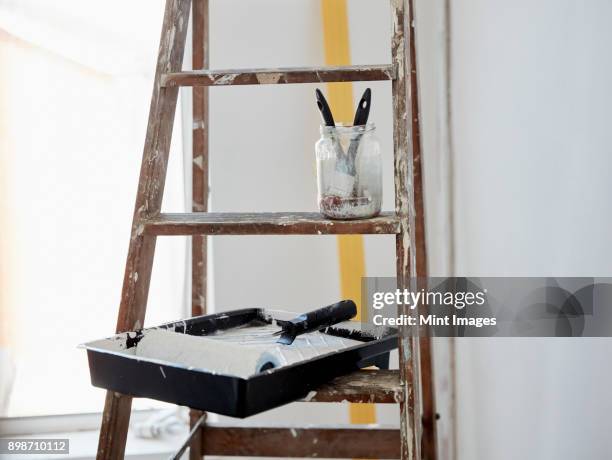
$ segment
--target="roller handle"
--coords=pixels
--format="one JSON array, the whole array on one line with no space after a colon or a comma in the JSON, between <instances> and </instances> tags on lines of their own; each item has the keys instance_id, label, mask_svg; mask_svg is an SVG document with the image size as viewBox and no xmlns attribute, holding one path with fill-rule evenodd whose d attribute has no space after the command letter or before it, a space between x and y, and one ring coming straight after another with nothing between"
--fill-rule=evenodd
<instances>
[{"instance_id":1,"label":"roller handle","mask_svg":"<svg viewBox=\"0 0 612 460\"><path fill-rule=\"evenodd\" d=\"M337 303L306 313L299 316L289 321L283 321L277 320L277 324L282 327L282 332L278 342L287 345L291 344L297 336L308 332L317 331L329 326L345 321L349 320L357 315L357 308L355 303L351 300L344 300Z\"/></svg>"}]
</instances>

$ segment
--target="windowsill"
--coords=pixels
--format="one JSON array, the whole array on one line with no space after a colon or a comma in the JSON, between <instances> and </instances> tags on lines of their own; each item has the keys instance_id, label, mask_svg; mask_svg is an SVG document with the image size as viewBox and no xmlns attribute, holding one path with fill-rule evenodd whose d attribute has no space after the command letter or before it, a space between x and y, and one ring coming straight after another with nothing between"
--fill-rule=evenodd
<instances>
[{"instance_id":1,"label":"windowsill","mask_svg":"<svg viewBox=\"0 0 612 460\"><path fill-rule=\"evenodd\" d=\"M143 439L134 437L130 432L128 435L128 439L125 458L132 460L148 460L167 459L171 454L175 453L188 434L185 428L185 432L174 435L166 435L159 439ZM66 455L61 454L53 455L53 459L88 460L92 460L96 458L96 452L98 440L98 430L82 431L62 433L47 433L43 436L37 435L17 436L22 439L41 438L66 438L70 439L70 453ZM49 458L49 455L37 455L20 455L19 459L36 459Z\"/></svg>"},{"instance_id":2,"label":"windowsill","mask_svg":"<svg viewBox=\"0 0 612 460\"><path fill-rule=\"evenodd\" d=\"M55 459L86 460L95 459L96 455L101 414L83 414L31 417L7 418L0 418L0 432L2 437L9 438L31 439L35 438L54 439L70 439L70 453L66 455L59 454L51 456ZM167 459L169 455L175 453L189 433L186 425L184 430L176 434L167 434L157 439L145 439L134 436L130 429L126 449L126 458L133 460L145 460ZM143 421L156 412L155 410L133 411L131 418L132 422ZM40 454L34 455L19 455L19 459L36 459L49 458L49 455Z\"/></svg>"}]
</instances>

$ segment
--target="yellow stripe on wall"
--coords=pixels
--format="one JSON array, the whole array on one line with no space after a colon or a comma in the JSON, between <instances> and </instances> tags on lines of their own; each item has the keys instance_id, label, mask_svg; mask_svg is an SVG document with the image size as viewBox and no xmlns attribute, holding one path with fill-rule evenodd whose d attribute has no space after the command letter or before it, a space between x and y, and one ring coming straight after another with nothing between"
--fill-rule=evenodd
<instances>
[{"instance_id":1,"label":"yellow stripe on wall","mask_svg":"<svg viewBox=\"0 0 612 460\"><path fill-rule=\"evenodd\" d=\"M347 6L346 0L321 0L325 55L326 64L331 66L350 65L350 54ZM361 319L362 314L361 293L361 278L365 276L365 267L364 244L362 235L340 235L338 239L338 247L341 291L342 299L352 299L356 302L358 310L357 319ZM336 122L352 123L354 114L352 83L328 83L327 88L327 98L332 110ZM376 423L375 404L349 404L350 423L359 424Z\"/></svg>"}]
</instances>

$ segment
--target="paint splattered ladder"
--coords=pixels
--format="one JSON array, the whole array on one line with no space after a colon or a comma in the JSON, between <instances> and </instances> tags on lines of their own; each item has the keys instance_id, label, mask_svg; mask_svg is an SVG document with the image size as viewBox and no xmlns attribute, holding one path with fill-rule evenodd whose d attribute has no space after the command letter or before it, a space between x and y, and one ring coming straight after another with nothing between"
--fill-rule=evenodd
<instances>
[{"instance_id":1,"label":"paint splattered ladder","mask_svg":"<svg viewBox=\"0 0 612 460\"><path fill-rule=\"evenodd\" d=\"M208 69L208 0L193 0L193 68L200 70L181 71L192 0L167 0L132 228L117 325L117 333L138 329L143 326L157 235L192 235L192 313L197 316L206 312L206 235L268 235L395 234L398 288L409 288L410 278L426 276L424 225L419 128L413 0L391 0L393 22L392 63L388 65L213 71ZM252 214L207 212L208 166L208 86L215 86L366 81L387 80L392 81L395 188L395 211L368 220L331 221L315 213L268 213ZM266 428L220 426L205 423L205 414L193 413L192 435L181 451L190 443L190 459L200 458L204 455L348 458L398 458L414 460L435 457L435 430L428 342L411 337L403 330L399 342L400 371L362 371L334 380L307 399L312 402L337 402L400 403L400 430L350 427ZM179 86L194 86L193 213L162 214L161 206ZM97 458L108 460L123 459L131 409L131 396L107 392Z\"/></svg>"}]
</instances>

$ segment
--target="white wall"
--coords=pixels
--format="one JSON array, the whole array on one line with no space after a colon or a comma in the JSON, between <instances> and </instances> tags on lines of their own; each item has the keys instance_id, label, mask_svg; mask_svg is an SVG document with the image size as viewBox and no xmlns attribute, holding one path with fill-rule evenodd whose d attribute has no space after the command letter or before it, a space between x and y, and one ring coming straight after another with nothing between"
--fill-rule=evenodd
<instances>
[{"instance_id":1,"label":"white wall","mask_svg":"<svg viewBox=\"0 0 612 460\"><path fill-rule=\"evenodd\" d=\"M455 177L456 269L460 275L491 276L610 276L612 217L610 174L612 170L612 130L608 129L611 100L612 62L610 55L612 2L554 0L499 2L480 0L452 1L452 94ZM612 404L606 393L612 382L612 373L606 364L612 351L611 340L513 339L464 340L458 340L459 459L601 459L611 457L612 439L609 435L609 416Z\"/></svg>"},{"instance_id":2,"label":"white wall","mask_svg":"<svg viewBox=\"0 0 612 460\"><path fill-rule=\"evenodd\" d=\"M314 144L318 138L319 117L313 96L316 85L290 85L292 86L212 88L210 101L211 209L216 211L316 211L316 189ZM265 306L297 311L333 302L340 298L336 237L260 237L213 237L211 246L214 257L211 307L218 311L247 306ZM210 24L211 68L227 68L324 65L320 2L267 0L255 3L234 0L210 3ZM430 51L442 43L439 0L423 5L418 11L421 27L419 34L422 62L424 146L429 151L428 166L433 172L426 182L432 190L427 203L437 203L445 192L445 176L437 173L439 145L435 135L439 123L437 111L441 96L437 87L438 56ZM349 5L349 27L352 64L390 63L391 21L389 3L364 0L350 0ZM384 159L384 210L393 210L392 116L390 82L370 82L354 84L354 96L357 100L367 86L373 89L373 102L370 120L376 122ZM368 276L395 276L394 236L365 236L366 269ZM301 408L283 408L253 419L249 423L285 419L315 423L333 414L336 421L347 421L348 408L318 405L307 413ZM435 273L446 273L448 262L445 257L447 230L441 223L445 218L444 209L433 214L427 229L440 244L432 244L431 264ZM378 406L378 422L397 423L397 406ZM188 149L191 135L187 129L185 140ZM190 107L187 102L184 112L189 120Z\"/></svg>"},{"instance_id":3,"label":"white wall","mask_svg":"<svg viewBox=\"0 0 612 460\"><path fill-rule=\"evenodd\" d=\"M612 69L606 49L612 33L606 26L612 12L609 2L500 2L451 0L453 146L456 274L484 276L551 275L609 275L611 210L607 174L611 170L610 131L604 127L612 93L607 86ZM612 377L603 367L611 347L607 340L458 340L459 459L562 458L604 458L612 448L604 423L612 405L605 395ZM312 99L313 86L213 89L211 97L211 164L212 208L218 211L315 210L313 145L317 137L318 118ZM294 310L335 300L339 295L335 238L214 237L215 308L220 310L249 305L275 306ZM317 65L324 61L318 2L265 0L256 5L237 1L211 2L211 63L213 67ZM447 173L444 118L444 1L417 1L417 11L431 273L446 274L451 270L448 257ZM349 1L352 56L354 63L388 62L389 13L387 2ZM388 83L373 83L374 99L372 118L378 125L385 156L385 209L392 209L390 95ZM372 276L394 274L392 237L366 237L367 270ZM320 406L308 412L290 407L265 415L261 418L320 421ZM395 421L395 408L378 408L383 421ZM346 418L346 411L328 409L334 420ZM366 85L356 85L356 96Z\"/></svg>"},{"instance_id":4,"label":"white wall","mask_svg":"<svg viewBox=\"0 0 612 460\"><path fill-rule=\"evenodd\" d=\"M325 85L289 85L277 86L212 88L210 94L210 154L211 210L219 211L317 211L314 145L319 136L319 116L314 97L314 89ZM336 236L308 236L211 237L214 259L211 307L216 311L252 306L264 306L296 311L332 303L340 298ZM210 28L211 68L234 68L324 65L323 34L319 2L266 0L257 3L234 0L210 3ZM354 63L390 63L390 13L388 4L352 0L349 5L352 58ZM373 82L354 86L356 99L367 86L373 87L374 100L370 119L378 124L385 157L386 194L384 208L393 209L392 156L390 83ZM251 419L246 423L316 423L349 422L347 405L303 404L281 408ZM394 274L394 238L383 235L378 242L366 236L368 273ZM397 410L379 414L379 420L391 423L397 419ZM191 111L186 103L184 114Z\"/></svg>"},{"instance_id":5,"label":"white wall","mask_svg":"<svg viewBox=\"0 0 612 460\"><path fill-rule=\"evenodd\" d=\"M313 97L316 85L213 88L210 94L210 147L211 209L216 211L316 211L316 190L314 144L318 138L319 115ZM333 302L340 298L336 237L257 237L212 237L211 247L214 259L211 307L218 311L247 306L265 306L297 311ZM257 3L230 0L210 3L210 26L211 68L226 68L324 65L320 2L293 0L265 0ZM438 108L445 96L439 92L439 67L443 41L442 0L423 3L418 10L424 147L426 151L428 205L434 210L427 224L431 239L430 264L434 273L446 274L449 268L447 259L448 233L444 200L447 192L447 171L439 167L443 152L437 134L441 120ZM352 64L377 64L390 62L391 17L389 3L366 0L349 0L349 27ZM354 96L357 100L367 86L373 89L373 102L370 120L376 122L384 159L384 210L393 210L392 116L390 82L370 82L354 84ZM247 421L251 423L288 421L315 423L348 422L348 410L345 405L302 405L280 408ZM368 276L395 276L395 249L393 236L365 236L366 268ZM397 406L381 405L377 407L378 422L397 423ZM191 109L187 90L183 99L186 119L185 144L190 149L189 116Z\"/></svg>"},{"instance_id":6,"label":"white wall","mask_svg":"<svg viewBox=\"0 0 612 460\"><path fill-rule=\"evenodd\" d=\"M612 4L603 0L583 2L565 0L498 2L479 0L452 0L452 95L455 178L456 272L463 275L609 275L611 219L608 178L612 165L607 110L612 101L610 52ZM561 458L607 458L612 447L606 424L612 405L606 394L612 380L609 370L610 341L516 340L458 341L460 459ZM58 241L82 245L73 262L83 268L95 260L116 270L77 270L67 279L55 264L65 252L52 253L38 278L70 294L73 305L97 318L85 326L79 314L68 317L84 340L109 333L114 322L141 142L123 142L130 132L144 131L150 81L130 74L130 82L119 86L112 110L101 91L94 101L104 130L86 134L86 142L52 148L53 168L87 170L102 190L113 183L112 195L103 194L108 214L98 214L85 234L64 233L49 244L35 228L30 234L19 231L47 210L55 216L58 199L70 204L66 212L89 205L90 197L73 193L83 185L78 176L58 190L56 182L40 180L53 173L46 162L36 163L35 159L46 153L45 137L16 136L11 155L23 143L34 157L4 155L13 169L38 165L36 187L19 192L37 204L36 213L26 205L16 211L14 234L24 241L40 238L42 248L59 250ZM313 99L314 84L279 87L214 88L211 95L211 169L212 209L218 211L315 210L315 175L313 146L318 136L318 117ZM216 310L258 305L298 310L330 302L340 297L335 237L213 237L215 306ZM211 65L215 68L323 64L323 49L319 2L301 0L211 1ZM443 0L418 0L417 18L431 272L442 274L449 270L445 247L445 181L443 109ZM4 76L18 88L6 97L21 98L41 118L40 127L57 118L54 109L64 107L73 114L62 132L74 130L90 106L86 98L66 88L74 74L72 59L100 64L99 54L85 46L85 56L68 52L69 59L53 74L54 102L39 112L37 94L48 93L47 87L33 85L16 68ZM349 1L352 59L357 64L389 62L390 20L388 2ZM391 112L389 83L371 83L374 92L371 119L377 123L385 160L385 209L392 209ZM276 421L346 421L347 409L310 405L280 409L260 417ZM394 274L393 237L366 237L367 274L381 276ZM49 300L63 300L51 290L29 290L25 282L16 306L20 325L32 320L27 307L38 304L51 319L69 310L49 307ZM149 325L176 311L170 293L180 290L181 267L170 271L156 270L154 276L175 288L152 296ZM130 122L113 130L113 114L126 112L120 95L133 93L136 83L143 103L130 106ZM175 156L165 209L181 211L179 168ZM65 362L76 383L89 392L84 356ZM181 265L181 239L161 242L169 267ZM94 295L73 290L88 276L100 283ZM379 408L379 421L395 422L397 407ZM123 247L95 236L106 225ZM33 67L49 54L37 50L26 62ZM80 339L66 335L58 346L70 350ZM95 142L102 137L113 141L111 149L101 150ZM67 404L47 398L51 412ZM96 84L109 85L105 75L94 74ZM135 63L138 59L128 52L121 62ZM93 163L83 153L83 144L95 158ZM115 63L112 51L102 70ZM355 85L356 98L368 84ZM98 240L109 246L100 256ZM74 212L63 223L69 226Z\"/></svg>"}]
</instances>

